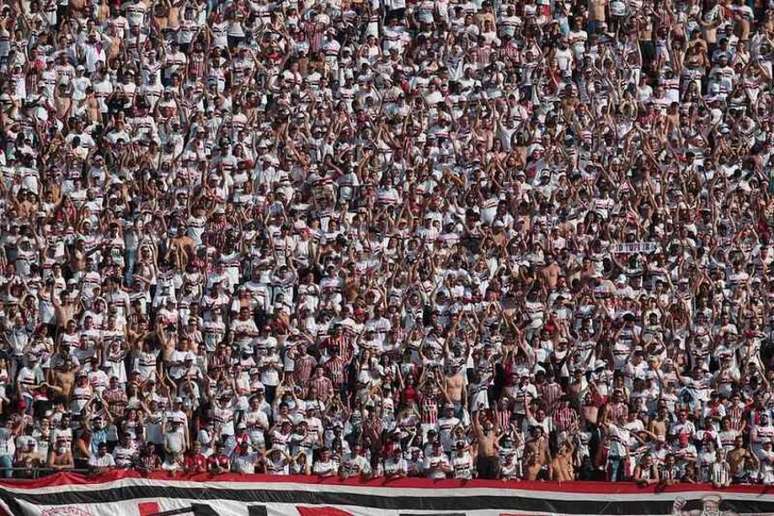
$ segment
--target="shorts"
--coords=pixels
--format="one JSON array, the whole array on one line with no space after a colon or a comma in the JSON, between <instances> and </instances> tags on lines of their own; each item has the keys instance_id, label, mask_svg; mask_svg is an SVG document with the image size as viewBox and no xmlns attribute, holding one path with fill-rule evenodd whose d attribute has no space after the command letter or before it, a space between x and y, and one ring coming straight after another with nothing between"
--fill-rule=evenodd
<instances>
[{"instance_id":1,"label":"shorts","mask_svg":"<svg viewBox=\"0 0 774 516\"><path fill-rule=\"evenodd\" d=\"M478 478L489 479L493 480L498 478L500 470L499 460L498 456L484 457L479 456L476 463L476 468L478 472Z\"/></svg>"}]
</instances>

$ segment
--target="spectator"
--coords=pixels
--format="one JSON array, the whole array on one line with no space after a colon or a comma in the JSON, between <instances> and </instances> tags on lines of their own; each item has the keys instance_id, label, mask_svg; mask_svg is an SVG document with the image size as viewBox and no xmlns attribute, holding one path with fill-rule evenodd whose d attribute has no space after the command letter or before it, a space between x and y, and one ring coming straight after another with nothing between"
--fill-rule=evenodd
<instances>
[{"instance_id":1,"label":"spectator","mask_svg":"<svg viewBox=\"0 0 774 516\"><path fill-rule=\"evenodd\" d=\"M201 442L195 441L191 449L185 459L185 471L194 474L207 472L207 457L202 452L202 447Z\"/></svg>"},{"instance_id":2,"label":"spectator","mask_svg":"<svg viewBox=\"0 0 774 516\"><path fill-rule=\"evenodd\" d=\"M333 457L329 449L323 447L320 451L320 459L314 463L312 471L315 475L322 477L327 477L334 476L339 471L339 464Z\"/></svg>"},{"instance_id":3,"label":"spectator","mask_svg":"<svg viewBox=\"0 0 774 516\"><path fill-rule=\"evenodd\" d=\"M108 453L107 444L105 443L100 443L97 448L97 451L89 457L89 466L97 473L107 468L114 467L116 464L112 454Z\"/></svg>"},{"instance_id":4,"label":"spectator","mask_svg":"<svg viewBox=\"0 0 774 516\"><path fill-rule=\"evenodd\" d=\"M129 435L127 434L122 434L117 445L113 449L112 455L113 455L117 467L124 468L131 467L134 461L135 456L139 451Z\"/></svg>"},{"instance_id":5,"label":"spectator","mask_svg":"<svg viewBox=\"0 0 774 516\"><path fill-rule=\"evenodd\" d=\"M216 451L212 455L208 457L208 470L212 473L222 473L228 471L230 468L230 461L228 456L224 452L224 445L221 441L216 444Z\"/></svg>"},{"instance_id":6,"label":"spectator","mask_svg":"<svg viewBox=\"0 0 774 516\"><path fill-rule=\"evenodd\" d=\"M446 475L454 470L447 456L442 450L440 442L436 441L432 443L432 449L430 453L425 456L424 470L428 478L433 479L441 479L446 478Z\"/></svg>"},{"instance_id":7,"label":"spectator","mask_svg":"<svg viewBox=\"0 0 774 516\"><path fill-rule=\"evenodd\" d=\"M74 467L73 457L67 438L61 434L55 441L55 445L50 451L47 466L54 470L66 470Z\"/></svg>"},{"instance_id":8,"label":"spectator","mask_svg":"<svg viewBox=\"0 0 774 516\"><path fill-rule=\"evenodd\" d=\"M239 473L255 473L255 468L258 461L258 454L249 450L249 442L242 441L238 446L231 459L231 465L232 471Z\"/></svg>"}]
</instances>

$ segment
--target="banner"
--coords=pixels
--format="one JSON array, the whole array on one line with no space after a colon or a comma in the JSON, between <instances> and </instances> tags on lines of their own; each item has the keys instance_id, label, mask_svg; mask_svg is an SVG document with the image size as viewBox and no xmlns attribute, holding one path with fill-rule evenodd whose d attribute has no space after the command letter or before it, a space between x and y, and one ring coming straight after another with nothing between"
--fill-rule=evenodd
<instances>
[{"instance_id":1,"label":"banner","mask_svg":"<svg viewBox=\"0 0 774 516\"><path fill-rule=\"evenodd\" d=\"M740 486L717 490L708 485L690 484L663 488L638 486L632 483L471 481L410 479L361 481L308 477L223 474L169 477L166 473L155 473L145 477L131 471L116 471L93 477L63 473L33 481L8 481L0 483L0 508L12 516L167 516L180 515L203 516L488 516L569 515L673 515L684 516L749 514L754 515L774 514L774 494L760 486Z\"/></svg>"},{"instance_id":2,"label":"banner","mask_svg":"<svg viewBox=\"0 0 774 516\"><path fill-rule=\"evenodd\" d=\"M636 253L651 254L659 249L659 244L656 242L633 242L631 243L620 243L611 245L611 252L615 254L632 254Z\"/></svg>"}]
</instances>

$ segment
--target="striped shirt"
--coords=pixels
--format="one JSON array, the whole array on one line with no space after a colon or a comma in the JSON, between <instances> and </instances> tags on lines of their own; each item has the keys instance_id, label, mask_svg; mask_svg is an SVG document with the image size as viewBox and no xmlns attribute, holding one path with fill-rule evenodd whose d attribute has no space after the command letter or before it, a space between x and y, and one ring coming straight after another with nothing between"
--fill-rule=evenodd
<instances>
[{"instance_id":1,"label":"striped shirt","mask_svg":"<svg viewBox=\"0 0 774 516\"><path fill-rule=\"evenodd\" d=\"M305 355L295 360L294 379L298 385L303 385L310 379L316 363L315 359L309 355Z\"/></svg>"},{"instance_id":2,"label":"striped shirt","mask_svg":"<svg viewBox=\"0 0 774 516\"><path fill-rule=\"evenodd\" d=\"M679 470L677 466L670 466L672 467L663 466L661 472L660 477L662 481L673 480L680 480L680 475Z\"/></svg>"},{"instance_id":3,"label":"striped shirt","mask_svg":"<svg viewBox=\"0 0 774 516\"><path fill-rule=\"evenodd\" d=\"M577 429L578 415L574 409L568 405L565 405L558 408L554 414L554 425L558 431L571 431Z\"/></svg>"},{"instance_id":4,"label":"striped shirt","mask_svg":"<svg viewBox=\"0 0 774 516\"><path fill-rule=\"evenodd\" d=\"M563 393L560 384L553 382L555 383L545 383L539 386L538 389L541 397L547 405L546 411L550 413L556 403L561 397Z\"/></svg>"},{"instance_id":5,"label":"striped shirt","mask_svg":"<svg viewBox=\"0 0 774 516\"><path fill-rule=\"evenodd\" d=\"M710 466L710 478L712 483L718 485L723 486L727 485L731 483L731 477L729 464L725 462L720 463L716 462Z\"/></svg>"},{"instance_id":6,"label":"striped shirt","mask_svg":"<svg viewBox=\"0 0 774 516\"><path fill-rule=\"evenodd\" d=\"M727 410L727 416L730 421L730 430L741 431L744 425L744 417L745 407L736 405L732 407Z\"/></svg>"},{"instance_id":7,"label":"striped shirt","mask_svg":"<svg viewBox=\"0 0 774 516\"><path fill-rule=\"evenodd\" d=\"M512 411L508 409L504 410L499 410L497 413L497 420L499 427L505 429L509 427L511 422Z\"/></svg>"},{"instance_id":8,"label":"striped shirt","mask_svg":"<svg viewBox=\"0 0 774 516\"><path fill-rule=\"evenodd\" d=\"M345 383L346 375L346 366L347 364L345 360L339 356L328 361L325 365L325 367L334 386L340 386Z\"/></svg>"},{"instance_id":9,"label":"striped shirt","mask_svg":"<svg viewBox=\"0 0 774 516\"><path fill-rule=\"evenodd\" d=\"M628 415L628 408L626 404L622 403L612 403L608 405L608 411L612 420L614 421L618 421L619 417L623 416L625 419Z\"/></svg>"},{"instance_id":10,"label":"striped shirt","mask_svg":"<svg viewBox=\"0 0 774 516\"><path fill-rule=\"evenodd\" d=\"M308 383L310 387L314 387L318 394L319 399L324 402L329 398L329 394L333 386L333 382L326 376L321 377L312 379Z\"/></svg>"},{"instance_id":11,"label":"striped shirt","mask_svg":"<svg viewBox=\"0 0 774 516\"><path fill-rule=\"evenodd\" d=\"M729 451L734 448L734 444L736 439L739 434L738 430L731 429L727 431L722 431L718 433L718 437L721 444L724 450Z\"/></svg>"},{"instance_id":12,"label":"striped shirt","mask_svg":"<svg viewBox=\"0 0 774 516\"><path fill-rule=\"evenodd\" d=\"M421 417L422 424L435 425L437 424L438 416L438 404L435 398L428 396L422 396L420 407Z\"/></svg>"},{"instance_id":13,"label":"striped shirt","mask_svg":"<svg viewBox=\"0 0 774 516\"><path fill-rule=\"evenodd\" d=\"M483 45L476 48L473 52L474 60L477 64L482 65L488 65L491 61L493 51L491 45Z\"/></svg>"}]
</instances>

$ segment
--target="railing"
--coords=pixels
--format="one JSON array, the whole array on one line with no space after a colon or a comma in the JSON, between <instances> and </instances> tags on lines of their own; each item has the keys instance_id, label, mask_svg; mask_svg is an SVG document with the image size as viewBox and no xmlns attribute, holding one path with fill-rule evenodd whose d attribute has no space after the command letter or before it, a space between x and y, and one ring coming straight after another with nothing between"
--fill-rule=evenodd
<instances>
[{"instance_id":1,"label":"railing","mask_svg":"<svg viewBox=\"0 0 774 516\"><path fill-rule=\"evenodd\" d=\"M61 472L76 473L87 475L95 473L95 468L63 468L59 469L48 467L39 466L37 467L27 467L15 466L13 467L0 467L0 480L6 481L23 480L36 479ZM8 471L12 471L13 476L9 478L3 477L3 473ZM22 472L25 474L20 476L15 474L17 472Z\"/></svg>"}]
</instances>

